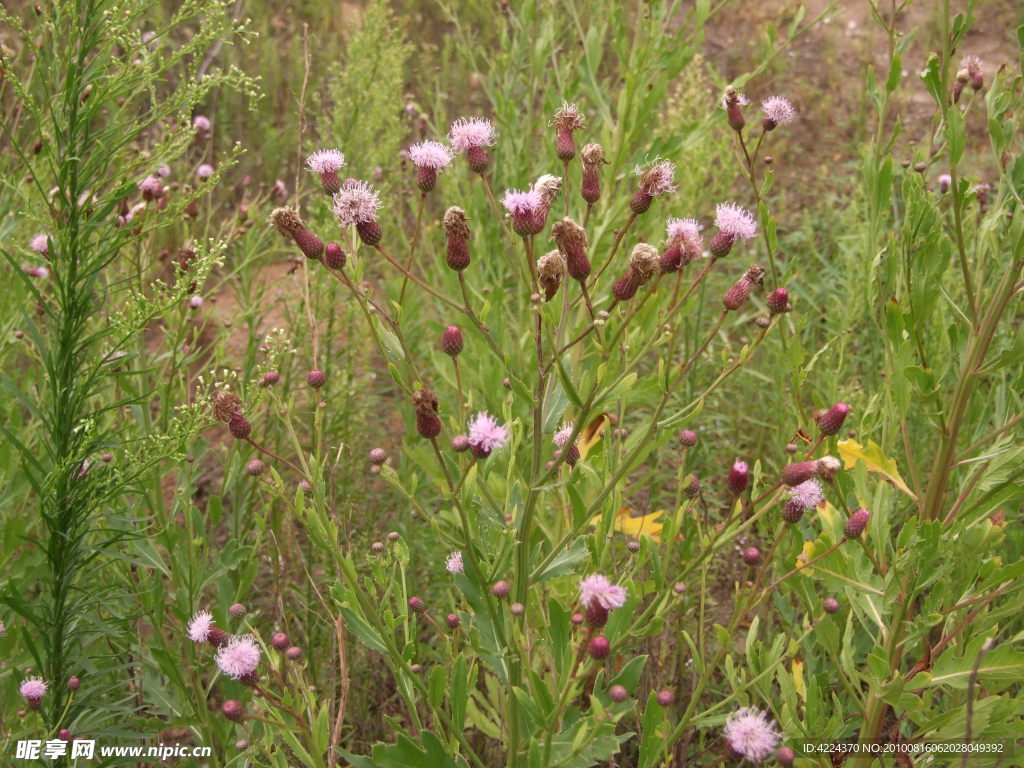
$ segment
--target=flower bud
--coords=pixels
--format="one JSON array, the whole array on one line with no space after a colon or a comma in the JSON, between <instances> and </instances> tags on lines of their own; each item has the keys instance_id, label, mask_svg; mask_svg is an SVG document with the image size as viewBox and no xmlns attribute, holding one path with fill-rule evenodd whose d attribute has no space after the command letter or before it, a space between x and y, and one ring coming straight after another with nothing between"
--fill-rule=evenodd
<instances>
[{"instance_id":1,"label":"flower bud","mask_svg":"<svg viewBox=\"0 0 1024 768\"><path fill-rule=\"evenodd\" d=\"M843 531L846 538L851 539L855 539L861 536L865 530L870 517L870 512L862 508L853 513L847 520L844 525Z\"/></svg>"},{"instance_id":2,"label":"flower bud","mask_svg":"<svg viewBox=\"0 0 1024 768\"><path fill-rule=\"evenodd\" d=\"M454 613L451 613L446 616L446 622L447 626L451 629L455 629L459 627L461 622L459 615Z\"/></svg>"},{"instance_id":3,"label":"flower bud","mask_svg":"<svg viewBox=\"0 0 1024 768\"><path fill-rule=\"evenodd\" d=\"M726 485L736 495L741 494L747 487L749 483L749 468L746 462L736 460L732 466L726 478Z\"/></svg>"},{"instance_id":4,"label":"flower bud","mask_svg":"<svg viewBox=\"0 0 1024 768\"><path fill-rule=\"evenodd\" d=\"M841 402L835 404L829 409L817 412L814 417L822 435L829 436L837 434L840 430L851 408L846 404Z\"/></svg>"},{"instance_id":5,"label":"flower bud","mask_svg":"<svg viewBox=\"0 0 1024 768\"><path fill-rule=\"evenodd\" d=\"M584 146L580 153L583 164L582 187L581 192L583 199L592 206L601 196L600 178L600 169L601 165L607 164L603 149L600 144L593 143Z\"/></svg>"},{"instance_id":6,"label":"flower bud","mask_svg":"<svg viewBox=\"0 0 1024 768\"><path fill-rule=\"evenodd\" d=\"M438 414L439 404L435 395L427 389L420 389L413 394L413 403L416 415L417 432L426 439L436 438L441 431L442 425Z\"/></svg>"},{"instance_id":7,"label":"flower bud","mask_svg":"<svg viewBox=\"0 0 1024 768\"><path fill-rule=\"evenodd\" d=\"M790 768L794 765L795 757L794 751L791 748L783 746L778 748L775 753L775 760L783 768Z\"/></svg>"},{"instance_id":8,"label":"flower bud","mask_svg":"<svg viewBox=\"0 0 1024 768\"><path fill-rule=\"evenodd\" d=\"M267 371L260 380L260 386L263 388L269 388L278 382L280 378L279 372L273 371Z\"/></svg>"},{"instance_id":9,"label":"flower bud","mask_svg":"<svg viewBox=\"0 0 1024 768\"><path fill-rule=\"evenodd\" d=\"M545 300L550 301L554 298L561 284L562 278L566 271L566 261L559 250L551 250L537 260L537 268L538 280L545 293Z\"/></svg>"},{"instance_id":10,"label":"flower bud","mask_svg":"<svg viewBox=\"0 0 1024 768\"><path fill-rule=\"evenodd\" d=\"M213 646L219 648L228 644L230 637L228 633L222 629L215 627L211 627L206 636L206 640Z\"/></svg>"},{"instance_id":11,"label":"flower bud","mask_svg":"<svg viewBox=\"0 0 1024 768\"><path fill-rule=\"evenodd\" d=\"M374 219L369 221L361 221L356 223L356 230L362 242L366 245L372 247L378 245L382 238L382 230L378 222Z\"/></svg>"},{"instance_id":12,"label":"flower bud","mask_svg":"<svg viewBox=\"0 0 1024 768\"><path fill-rule=\"evenodd\" d=\"M468 241L472 239L472 234L467 224L467 220L464 211L460 208L454 206L447 209L443 221L447 242L446 260L449 267L454 270L459 271L463 270L470 264L470 256L468 248Z\"/></svg>"},{"instance_id":13,"label":"flower bud","mask_svg":"<svg viewBox=\"0 0 1024 768\"><path fill-rule=\"evenodd\" d=\"M663 707L668 707L673 705L677 699L674 692L666 689L658 692L656 699L658 704Z\"/></svg>"},{"instance_id":14,"label":"flower bud","mask_svg":"<svg viewBox=\"0 0 1024 768\"><path fill-rule=\"evenodd\" d=\"M286 650L291 644L289 636L283 632L277 632L271 636L271 645L275 650L282 651Z\"/></svg>"},{"instance_id":15,"label":"flower bud","mask_svg":"<svg viewBox=\"0 0 1024 768\"><path fill-rule=\"evenodd\" d=\"M608 690L609 697L613 702L620 703L624 702L628 697L628 693L625 687L621 685L614 685Z\"/></svg>"},{"instance_id":16,"label":"flower bud","mask_svg":"<svg viewBox=\"0 0 1024 768\"><path fill-rule=\"evenodd\" d=\"M789 296L786 288L781 287L774 290L768 297L766 301L769 311L772 316L790 312L792 308L789 302Z\"/></svg>"},{"instance_id":17,"label":"flower bud","mask_svg":"<svg viewBox=\"0 0 1024 768\"><path fill-rule=\"evenodd\" d=\"M67 681L67 686L68 690L73 691L77 691L80 686L80 679L76 676L71 676Z\"/></svg>"},{"instance_id":18,"label":"flower bud","mask_svg":"<svg viewBox=\"0 0 1024 768\"><path fill-rule=\"evenodd\" d=\"M343 269L346 263L346 255L342 248L334 242L331 242L326 245L324 255L324 262L328 268L336 271Z\"/></svg>"},{"instance_id":19,"label":"flower bud","mask_svg":"<svg viewBox=\"0 0 1024 768\"><path fill-rule=\"evenodd\" d=\"M742 551L742 559L747 565L753 567L759 565L762 561L762 556L760 550L755 547L748 547Z\"/></svg>"},{"instance_id":20,"label":"flower bud","mask_svg":"<svg viewBox=\"0 0 1024 768\"><path fill-rule=\"evenodd\" d=\"M240 603L233 603L229 608L229 615L233 618L240 618L245 615L246 611L246 607Z\"/></svg>"},{"instance_id":21,"label":"flower bud","mask_svg":"<svg viewBox=\"0 0 1024 768\"><path fill-rule=\"evenodd\" d=\"M264 462L258 459L254 459L247 464L246 471L247 474L254 477L262 475L267 467Z\"/></svg>"},{"instance_id":22,"label":"flower bud","mask_svg":"<svg viewBox=\"0 0 1024 768\"><path fill-rule=\"evenodd\" d=\"M511 614L515 616L521 616L525 614L525 607L522 603L516 602L511 604L509 609Z\"/></svg>"},{"instance_id":23,"label":"flower bud","mask_svg":"<svg viewBox=\"0 0 1024 768\"><path fill-rule=\"evenodd\" d=\"M680 443L684 448L690 448L696 446L698 440L698 436L696 432L692 430L681 430L678 435Z\"/></svg>"},{"instance_id":24,"label":"flower bud","mask_svg":"<svg viewBox=\"0 0 1024 768\"><path fill-rule=\"evenodd\" d=\"M759 265L754 265L727 291L723 298L723 304L726 310L739 310L747 300L753 289L762 285L765 272L765 268Z\"/></svg>"},{"instance_id":25,"label":"flower bud","mask_svg":"<svg viewBox=\"0 0 1024 768\"><path fill-rule=\"evenodd\" d=\"M566 217L552 225L552 235L565 259L566 270L571 277L579 281L585 280L591 274L591 265L586 255L587 241L585 230L569 217Z\"/></svg>"},{"instance_id":26,"label":"flower bud","mask_svg":"<svg viewBox=\"0 0 1024 768\"><path fill-rule=\"evenodd\" d=\"M426 603L420 598L415 596L408 599L409 608L416 613L426 613Z\"/></svg>"},{"instance_id":27,"label":"flower bud","mask_svg":"<svg viewBox=\"0 0 1024 768\"><path fill-rule=\"evenodd\" d=\"M320 389L326 382L326 376L323 371L316 369L308 372L307 377L307 384L314 389Z\"/></svg>"},{"instance_id":28,"label":"flower bud","mask_svg":"<svg viewBox=\"0 0 1024 768\"><path fill-rule=\"evenodd\" d=\"M606 637L598 635L592 638L588 645L588 652L591 657L597 660L606 659L610 652L610 644Z\"/></svg>"},{"instance_id":29,"label":"flower bud","mask_svg":"<svg viewBox=\"0 0 1024 768\"><path fill-rule=\"evenodd\" d=\"M804 504L795 499L789 499L783 507L782 516L785 521L790 524L795 524L802 518L805 508Z\"/></svg>"},{"instance_id":30,"label":"flower bud","mask_svg":"<svg viewBox=\"0 0 1024 768\"><path fill-rule=\"evenodd\" d=\"M457 435L452 438L451 445L452 449L459 453L465 452L471 447L467 435Z\"/></svg>"},{"instance_id":31,"label":"flower bud","mask_svg":"<svg viewBox=\"0 0 1024 768\"><path fill-rule=\"evenodd\" d=\"M452 358L456 358L463 349L464 343L462 332L456 325L448 325L441 338L441 348L444 353Z\"/></svg>"},{"instance_id":32,"label":"flower bud","mask_svg":"<svg viewBox=\"0 0 1024 768\"><path fill-rule=\"evenodd\" d=\"M291 646L284 652L287 658L292 661L299 661L302 657L303 653L301 648L297 646Z\"/></svg>"},{"instance_id":33,"label":"flower bud","mask_svg":"<svg viewBox=\"0 0 1024 768\"><path fill-rule=\"evenodd\" d=\"M495 583L492 587L491 594L499 599L503 599L507 598L510 592L510 585L508 581L502 580Z\"/></svg>"},{"instance_id":34,"label":"flower bud","mask_svg":"<svg viewBox=\"0 0 1024 768\"><path fill-rule=\"evenodd\" d=\"M833 596L823 599L822 606L825 612L829 614L835 614L840 608L839 602Z\"/></svg>"},{"instance_id":35,"label":"flower bud","mask_svg":"<svg viewBox=\"0 0 1024 768\"><path fill-rule=\"evenodd\" d=\"M251 431L251 423L240 413L235 413L230 418L228 422L229 431L237 439L247 439Z\"/></svg>"},{"instance_id":36,"label":"flower bud","mask_svg":"<svg viewBox=\"0 0 1024 768\"><path fill-rule=\"evenodd\" d=\"M233 722L242 722L245 718L245 711L243 706L239 701L231 699L224 702L221 708L223 715L229 720Z\"/></svg>"}]
</instances>

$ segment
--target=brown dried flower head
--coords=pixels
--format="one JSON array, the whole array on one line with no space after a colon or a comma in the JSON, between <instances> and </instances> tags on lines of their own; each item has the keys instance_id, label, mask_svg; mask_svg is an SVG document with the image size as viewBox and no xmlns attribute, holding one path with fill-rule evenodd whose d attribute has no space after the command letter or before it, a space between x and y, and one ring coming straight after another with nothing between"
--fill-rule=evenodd
<instances>
[{"instance_id":1,"label":"brown dried flower head","mask_svg":"<svg viewBox=\"0 0 1024 768\"><path fill-rule=\"evenodd\" d=\"M298 212L294 208L288 207L280 207L274 209L269 216L267 221L273 226L282 234L290 235L304 226L303 222Z\"/></svg>"},{"instance_id":2,"label":"brown dried flower head","mask_svg":"<svg viewBox=\"0 0 1024 768\"><path fill-rule=\"evenodd\" d=\"M213 398L214 415L218 420L227 423L233 416L240 415L242 411L240 398L236 395L227 391L221 390L216 392Z\"/></svg>"},{"instance_id":3,"label":"brown dried flower head","mask_svg":"<svg viewBox=\"0 0 1024 768\"><path fill-rule=\"evenodd\" d=\"M473 236L471 231L467 223L468 220L463 209L453 206L448 208L443 217L443 225L448 236L465 240L471 240Z\"/></svg>"}]
</instances>

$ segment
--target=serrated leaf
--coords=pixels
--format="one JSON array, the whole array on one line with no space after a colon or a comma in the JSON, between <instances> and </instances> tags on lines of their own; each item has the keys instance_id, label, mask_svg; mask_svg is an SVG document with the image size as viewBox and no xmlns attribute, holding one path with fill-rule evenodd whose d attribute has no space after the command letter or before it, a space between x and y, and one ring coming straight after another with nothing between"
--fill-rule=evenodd
<instances>
[{"instance_id":1,"label":"serrated leaf","mask_svg":"<svg viewBox=\"0 0 1024 768\"><path fill-rule=\"evenodd\" d=\"M869 440L866 449L853 439L840 440L837 445L845 469L851 469L860 461L864 462L869 472L882 475L895 487L904 493L916 502L918 498L906 484L899 472L895 460L885 456L877 444Z\"/></svg>"}]
</instances>

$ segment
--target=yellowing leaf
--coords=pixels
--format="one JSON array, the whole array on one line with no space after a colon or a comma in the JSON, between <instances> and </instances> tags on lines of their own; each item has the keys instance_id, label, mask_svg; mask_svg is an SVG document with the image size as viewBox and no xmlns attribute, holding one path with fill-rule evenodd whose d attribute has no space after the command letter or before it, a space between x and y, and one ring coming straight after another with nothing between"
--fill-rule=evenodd
<instances>
[{"instance_id":1,"label":"yellowing leaf","mask_svg":"<svg viewBox=\"0 0 1024 768\"><path fill-rule=\"evenodd\" d=\"M813 558L815 549L814 541L805 541L802 548L802 552L797 557L795 563L795 569L803 569L806 567L806 563ZM807 573L811 572L809 569Z\"/></svg>"},{"instance_id":2,"label":"yellowing leaf","mask_svg":"<svg viewBox=\"0 0 1024 768\"><path fill-rule=\"evenodd\" d=\"M869 439L866 449L853 439L839 441L837 445L845 470L856 466L858 461L864 461L869 472L879 474L888 480L892 485L915 501L919 499L906 484L899 472L895 460L884 456L879 446Z\"/></svg>"},{"instance_id":3,"label":"yellowing leaf","mask_svg":"<svg viewBox=\"0 0 1024 768\"><path fill-rule=\"evenodd\" d=\"M803 671L804 671L804 664L801 659L794 657L791 666L791 670L795 691L802 700L806 701L806 688Z\"/></svg>"},{"instance_id":4,"label":"yellowing leaf","mask_svg":"<svg viewBox=\"0 0 1024 768\"><path fill-rule=\"evenodd\" d=\"M602 413L593 419L580 433L577 443L581 459L585 459L590 450L603 438L604 431L603 429L608 422L608 416Z\"/></svg>"},{"instance_id":5,"label":"yellowing leaf","mask_svg":"<svg viewBox=\"0 0 1024 768\"><path fill-rule=\"evenodd\" d=\"M632 507L624 506L617 511L613 525L613 530L634 538L642 536L657 537L660 541L660 535L664 524L657 521L665 514L665 510L658 510L639 517L632 516ZM590 525L595 527L599 525L602 519L602 515L597 515L590 520Z\"/></svg>"}]
</instances>

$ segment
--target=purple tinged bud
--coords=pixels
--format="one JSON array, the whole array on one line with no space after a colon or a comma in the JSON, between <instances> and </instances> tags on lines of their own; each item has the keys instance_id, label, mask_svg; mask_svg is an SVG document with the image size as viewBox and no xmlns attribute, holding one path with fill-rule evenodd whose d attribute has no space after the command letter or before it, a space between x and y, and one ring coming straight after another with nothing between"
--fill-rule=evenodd
<instances>
[{"instance_id":1,"label":"purple tinged bud","mask_svg":"<svg viewBox=\"0 0 1024 768\"><path fill-rule=\"evenodd\" d=\"M384 543L380 541L374 541L371 545L371 550L374 554L378 554L384 551Z\"/></svg>"},{"instance_id":2,"label":"purple tinged bud","mask_svg":"<svg viewBox=\"0 0 1024 768\"><path fill-rule=\"evenodd\" d=\"M684 448L691 448L697 445L698 440L698 436L696 432L692 430L681 430L678 435L679 441Z\"/></svg>"},{"instance_id":3,"label":"purple tinged bud","mask_svg":"<svg viewBox=\"0 0 1024 768\"><path fill-rule=\"evenodd\" d=\"M723 231L719 231L714 235L709 246L709 251L714 259L726 256L730 252L735 240L734 236Z\"/></svg>"},{"instance_id":4,"label":"purple tinged bud","mask_svg":"<svg viewBox=\"0 0 1024 768\"><path fill-rule=\"evenodd\" d=\"M422 665L418 663L415 663L410 666L410 671L417 674L422 671Z\"/></svg>"},{"instance_id":5,"label":"purple tinged bud","mask_svg":"<svg viewBox=\"0 0 1024 768\"><path fill-rule=\"evenodd\" d=\"M491 591L494 596L500 599L504 599L507 598L510 592L510 585L508 581L502 580L494 584Z\"/></svg>"},{"instance_id":6,"label":"purple tinged bud","mask_svg":"<svg viewBox=\"0 0 1024 768\"><path fill-rule=\"evenodd\" d=\"M71 741L71 733L69 729L63 727L58 734L58 738L63 741Z\"/></svg>"},{"instance_id":7,"label":"purple tinged bud","mask_svg":"<svg viewBox=\"0 0 1024 768\"><path fill-rule=\"evenodd\" d=\"M383 464L388 458L387 452L381 448L374 448L369 453L369 459L372 464Z\"/></svg>"},{"instance_id":8,"label":"purple tinged bud","mask_svg":"<svg viewBox=\"0 0 1024 768\"><path fill-rule=\"evenodd\" d=\"M770 313L773 316L790 312L792 308L789 302L789 295L786 288L782 287L775 289L767 298L766 303Z\"/></svg>"},{"instance_id":9,"label":"purple tinged bud","mask_svg":"<svg viewBox=\"0 0 1024 768\"><path fill-rule=\"evenodd\" d=\"M448 325L441 338L441 348L444 353L452 358L456 358L463 349L464 345L464 339L461 331L456 325Z\"/></svg>"},{"instance_id":10,"label":"purple tinged bud","mask_svg":"<svg viewBox=\"0 0 1024 768\"><path fill-rule=\"evenodd\" d=\"M701 486L698 478L694 474L689 484L684 491L685 494L688 498L693 499L699 497L701 490Z\"/></svg>"},{"instance_id":11,"label":"purple tinged bud","mask_svg":"<svg viewBox=\"0 0 1024 768\"><path fill-rule=\"evenodd\" d=\"M229 608L229 615L233 618L239 618L243 617L246 613L246 608L243 604L239 603L233 603Z\"/></svg>"},{"instance_id":12,"label":"purple tinged bud","mask_svg":"<svg viewBox=\"0 0 1024 768\"><path fill-rule=\"evenodd\" d=\"M322 370L317 369L307 372L307 384L314 389L320 389L326 382L326 376Z\"/></svg>"},{"instance_id":13,"label":"purple tinged bud","mask_svg":"<svg viewBox=\"0 0 1024 768\"><path fill-rule=\"evenodd\" d=\"M248 475L256 477L262 475L267 467L264 462L258 459L254 459L247 464L246 471Z\"/></svg>"},{"instance_id":14,"label":"purple tinged bud","mask_svg":"<svg viewBox=\"0 0 1024 768\"><path fill-rule=\"evenodd\" d=\"M260 384L261 388L268 388L274 385L279 381L280 377L279 372L271 370L266 372L261 379Z\"/></svg>"},{"instance_id":15,"label":"purple tinged bud","mask_svg":"<svg viewBox=\"0 0 1024 768\"><path fill-rule=\"evenodd\" d=\"M862 508L853 513L847 520L843 529L845 537L849 539L855 539L861 536L865 530L870 518L870 512L866 509Z\"/></svg>"},{"instance_id":16,"label":"purple tinged bud","mask_svg":"<svg viewBox=\"0 0 1024 768\"><path fill-rule=\"evenodd\" d=\"M233 413L228 420L228 425L230 433L237 439L245 439L251 434L251 423L240 413Z\"/></svg>"},{"instance_id":17,"label":"purple tinged bud","mask_svg":"<svg viewBox=\"0 0 1024 768\"><path fill-rule=\"evenodd\" d=\"M831 408L824 411L820 411L815 414L815 420L822 434L828 436L837 434L840 430L851 408L846 404L841 402L835 404Z\"/></svg>"},{"instance_id":18,"label":"purple tinged bud","mask_svg":"<svg viewBox=\"0 0 1024 768\"><path fill-rule=\"evenodd\" d=\"M333 270L339 270L343 269L346 263L346 255L343 249L336 243L330 241L325 248L324 257L324 261L327 267Z\"/></svg>"},{"instance_id":19,"label":"purple tinged bud","mask_svg":"<svg viewBox=\"0 0 1024 768\"><path fill-rule=\"evenodd\" d=\"M440 434L442 427L441 421L438 414L439 404L437 397L428 389L420 389L415 392L412 399L416 415L417 430L421 437L428 439L436 438Z\"/></svg>"},{"instance_id":20,"label":"purple tinged bud","mask_svg":"<svg viewBox=\"0 0 1024 768\"><path fill-rule=\"evenodd\" d=\"M674 692L666 689L658 692L656 699L659 705L666 708L673 705L677 699Z\"/></svg>"},{"instance_id":21,"label":"purple tinged bud","mask_svg":"<svg viewBox=\"0 0 1024 768\"><path fill-rule=\"evenodd\" d=\"M588 646L588 652L591 657L597 660L606 659L610 652L610 644L606 637L599 635L591 639Z\"/></svg>"},{"instance_id":22,"label":"purple tinged bud","mask_svg":"<svg viewBox=\"0 0 1024 768\"><path fill-rule=\"evenodd\" d=\"M455 629L459 627L461 622L459 615L454 613L451 613L446 616L446 622L447 626L451 629Z\"/></svg>"},{"instance_id":23,"label":"purple tinged bud","mask_svg":"<svg viewBox=\"0 0 1024 768\"><path fill-rule=\"evenodd\" d=\"M627 548L629 552L634 553L638 552L640 549L640 545L638 541L634 540L630 540L627 544Z\"/></svg>"},{"instance_id":24,"label":"purple tinged bud","mask_svg":"<svg viewBox=\"0 0 1024 768\"><path fill-rule=\"evenodd\" d=\"M68 679L67 685L68 690L75 691L79 690L80 684L80 680L77 676L73 676Z\"/></svg>"},{"instance_id":25,"label":"purple tinged bud","mask_svg":"<svg viewBox=\"0 0 1024 768\"><path fill-rule=\"evenodd\" d=\"M742 558L747 565L753 567L759 565L763 559L760 551L757 547L748 547L742 551Z\"/></svg>"},{"instance_id":26,"label":"purple tinged bud","mask_svg":"<svg viewBox=\"0 0 1024 768\"><path fill-rule=\"evenodd\" d=\"M628 697L628 693L625 687L621 685L613 685L609 690L609 697L613 702L620 703L624 702Z\"/></svg>"},{"instance_id":27,"label":"purple tinged bud","mask_svg":"<svg viewBox=\"0 0 1024 768\"><path fill-rule=\"evenodd\" d=\"M578 612L572 613L571 620L572 624L577 625L581 625L585 619L584 615Z\"/></svg>"},{"instance_id":28,"label":"purple tinged bud","mask_svg":"<svg viewBox=\"0 0 1024 768\"><path fill-rule=\"evenodd\" d=\"M603 627L607 622L609 610L603 607L598 600L592 600L587 607L586 612L586 619L588 624L593 627Z\"/></svg>"},{"instance_id":29,"label":"purple tinged bud","mask_svg":"<svg viewBox=\"0 0 1024 768\"><path fill-rule=\"evenodd\" d=\"M839 601L832 597L828 597L823 600L822 606L825 612L829 614L834 614L840 609Z\"/></svg>"},{"instance_id":30,"label":"purple tinged bud","mask_svg":"<svg viewBox=\"0 0 1024 768\"><path fill-rule=\"evenodd\" d=\"M283 632L279 632L272 635L270 645L276 650L281 651L285 651L291 644L289 636Z\"/></svg>"},{"instance_id":31,"label":"purple tinged bud","mask_svg":"<svg viewBox=\"0 0 1024 768\"><path fill-rule=\"evenodd\" d=\"M521 616L525 614L525 607L522 603L516 602L510 605L510 613L515 616Z\"/></svg>"},{"instance_id":32,"label":"purple tinged bud","mask_svg":"<svg viewBox=\"0 0 1024 768\"><path fill-rule=\"evenodd\" d=\"M467 435L460 435L453 436L451 443L452 449L460 453L467 451L471 447Z\"/></svg>"},{"instance_id":33,"label":"purple tinged bud","mask_svg":"<svg viewBox=\"0 0 1024 768\"><path fill-rule=\"evenodd\" d=\"M382 239L382 230L379 224L375 219L368 221L361 221L356 223L357 232L362 242L366 245L372 247L378 245Z\"/></svg>"},{"instance_id":34,"label":"purple tinged bud","mask_svg":"<svg viewBox=\"0 0 1024 768\"><path fill-rule=\"evenodd\" d=\"M302 649L297 646L291 646L286 650L285 654L288 659L292 661L297 661L301 659L303 655Z\"/></svg>"},{"instance_id":35,"label":"purple tinged bud","mask_svg":"<svg viewBox=\"0 0 1024 768\"><path fill-rule=\"evenodd\" d=\"M233 722L242 722L245 718L245 711L243 706L239 701L231 699L224 702L221 708L222 714L229 720Z\"/></svg>"},{"instance_id":36,"label":"purple tinged bud","mask_svg":"<svg viewBox=\"0 0 1024 768\"><path fill-rule=\"evenodd\" d=\"M745 491L749 483L749 468L746 462L736 460L732 466L726 478L726 485L734 494L738 495Z\"/></svg>"},{"instance_id":37,"label":"purple tinged bud","mask_svg":"<svg viewBox=\"0 0 1024 768\"><path fill-rule=\"evenodd\" d=\"M225 630L215 627L211 627L206 636L206 640L213 646L219 648L227 645L230 639L229 635Z\"/></svg>"},{"instance_id":38,"label":"purple tinged bud","mask_svg":"<svg viewBox=\"0 0 1024 768\"><path fill-rule=\"evenodd\" d=\"M819 474L818 463L815 461L804 461L786 465L783 469L782 474L782 481L788 486L793 487L801 484L815 477Z\"/></svg>"},{"instance_id":39,"label":"purple tinged bud","mask_svg":"<svg viewBox=\"0 0 1024 768\"><path fill-rule=\"evenodd\" d=\"M795 524L801 519L805 510L805 505L796 499L789 499L783 507L782 516L785 521L790 524Z\"/></svg>"},{"instance_id":40,"label":"purple tinged bud","mask_svg":"<svg viewBox=\"0 0 1024 768\"><path fill-rule=\"evenodd\" d=\"M791 748L783 746L778 748L775 753L775 760L784 768L790 768L794 765L795 757L795 753Z\"/></svg>"},{"instance_id":41,"label":"purple tinged bud","mask_svg":"<svg viewBox=\"0 0 1024 768\"><path fill-rule=\"evenodd\" d=\"M426 613L426 603L420 598L415 596L408 599L408 604L410 609L417 613Z\"/></svg>"}]
</instances>

